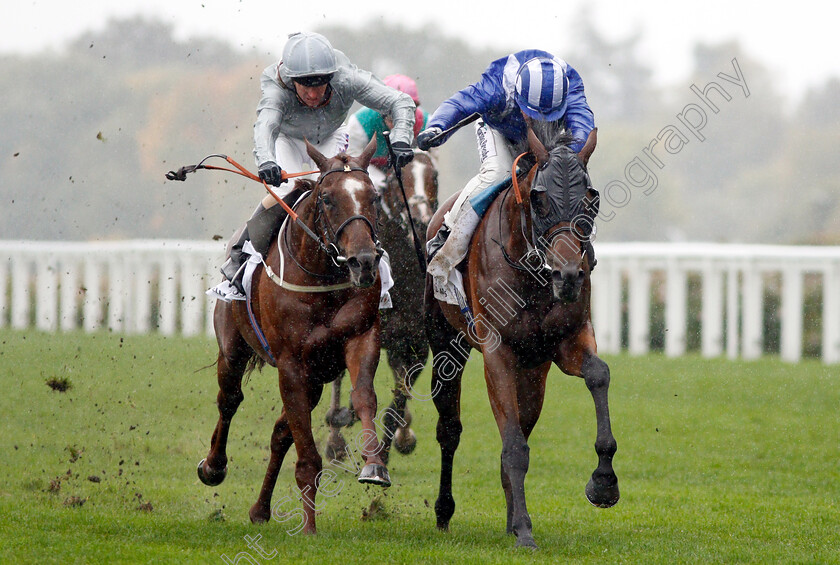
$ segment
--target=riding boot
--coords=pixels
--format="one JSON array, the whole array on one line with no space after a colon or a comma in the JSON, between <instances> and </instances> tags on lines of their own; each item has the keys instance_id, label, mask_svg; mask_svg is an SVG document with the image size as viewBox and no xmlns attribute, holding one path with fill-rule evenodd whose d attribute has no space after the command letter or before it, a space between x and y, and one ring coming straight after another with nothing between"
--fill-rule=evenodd
<instances>
[{"instance_id":1,"label":"riding boot","mask_svg":"<svg viewBox=\"0 0 840 565\"><path fill-rule=\"evenodd\" d=\"M220 269L222 273L236 288L240 293L245 294L242 279L244 272L244 267L249 255L242 250L246 241L250 240L255 250L265 257L272 240L277 234L286 213L282 206L274 205L267 209L261 204L246 223L236 241L232 246L229 257Z\"/></svg>"},{"instance_id":2,"label":"riding boot","mask_svg":"<svg viewBox=\"0 0 840 565\"><path fill-rule=\"evenodd\" d=\"M430 261L435 254L439 251L446 241L451 231L449 227L444 223L443 223L433 238L426 243L427 261Z\"/></svg>"},{"instance_id":3,"label":"riding boot","mask_svg":"<svg viewBox=\"0 0 840 565\"><path fill-rule=\"evenodd\" d=\"M466 256L474 232L479 223L480 219L473 209L469 206L463 206L450 226L451 232L448 236L442 235L446 238L444 243L436 253L428 262L427 273L432 275L435 296L440 299L452 304L457 304L457 293L464 294L462 284L451 282L450 274Z\"/></svg>"}]
</instances>

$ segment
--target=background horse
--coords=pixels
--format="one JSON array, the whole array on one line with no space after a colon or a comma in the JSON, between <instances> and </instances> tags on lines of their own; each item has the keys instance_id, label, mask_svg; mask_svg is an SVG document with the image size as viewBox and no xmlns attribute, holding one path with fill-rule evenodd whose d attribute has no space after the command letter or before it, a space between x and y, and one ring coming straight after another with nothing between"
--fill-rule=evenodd
<instances>
[{"instance_id":1,"label":"background horse","mask_svg":"<svg viewBox=\"0 0 840 565\"><path fill-rule=\"evenodd\" d=\"M462 430L459 399L461 375L471 347L482 351L489 399L502 440L501 479L507 505L507 532L516 534L518 546L536 547L525 501L524 481L529 465L528 438L538 419L544 399L547 374L552 362L567 374L582 377L594 398L597 426L595 449L600 461L585 489L586 496L595 506L608 507L618 502L619 490L611 462L617 446L611 431L607 397L610 369L596 354L596 344L590 318L590 270L583 243L597 211L597 193L591 189L585 167L596 143L594 131L578 156L562 142L548 152L533 132L529 130L529 146L539 162L526 177L521 205L510 188L501 194L489 208L474 235L464 269L464 287L475 321L468 325L458 307L436 300L433 293L431 277L427 277L425 318L433 357L432 393L439 417L436 431L442 458L439 493L435 506L438 529L447 529L455 508L452 487L453 461ZM455 199L454 195L435 215L427 237L431 240ZM536 252L541 244L545 252Z\"/></svg>"},{"instance_id":2,"label":"background horse","mask_svg":"<svg viewBox=\"0 0 840 565\"><path fill-rule=\"evenodd\" d=\"M418 264L408 215L396 176L392 173L382 194L381 241L389 256L395 285L390 291L393 307L382 311L382 345L387 353L387 359L394 376L394 397L383 419L383 457L387 463L392 441L397 451L406 455L416 447L416 435L410 427L411 415L406 404L409 395L408 388L412 386L425 366L428 356L428 343L423 325L417 322L423 309L424 275ZM421 242L438 203L438 175L432 158L428 153L416 150L414 159L402 169L402 181L417 236ZM331 431L325 453L328 459L343 457L346 445L339 429L354 422L353 414L346 408L340 407L341 378L333 382L331 404L326 419Z\"/></svg>"},{"instance_id":3,"label":"background horse","mask_svg":"<svg viewBox=\"0 0 840 565\"><path fill-rule=\"evenodd\" d=\"M295 473L305 516L304 532L315 533L315 496L322 478L322 462L311 431L311 412L320 399L324 384L349 371L353 389L351 399L364 428L358 446L366 463L359 476L359 482L391 485L373 424L377 403L372 381L380 357L380 334L378 265L381 251L375 234L377 196L366 170L376 145L374 141L357 160L344 154L328 159L307 143L307 151L322 173L317 182L299 181L298 187L312 190L299 204L297 215L311 231L307 232L291 220L272 244L265 261L274 273L258 268L253 277L251 301L217 302L213 319L219 348L217 368L220 391L217 400L220 417L212 436L210 452L197 468L200 480L214 487L225 479L227 458L226 446L231 420L243 398L241 383L244 371L268 363L277 368L283 409L271 435L271 456L260 494L249 512L252 522L266 522L272 514L283 515L269 504L283 459L293 442L298 456ZM250 312L264 335L264 344L249 320Z\"/></svg>"}]
</instances>

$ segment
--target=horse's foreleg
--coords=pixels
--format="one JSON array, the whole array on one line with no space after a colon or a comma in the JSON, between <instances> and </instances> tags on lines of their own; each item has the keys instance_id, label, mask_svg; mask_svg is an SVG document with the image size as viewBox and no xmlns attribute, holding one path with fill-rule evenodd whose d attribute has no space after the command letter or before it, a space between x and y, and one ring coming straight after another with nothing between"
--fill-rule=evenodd
<instances>
[{"instance_id":1,"label":"horse's foreleg","mask_svg":"<svg viewBox=\"0 0 840 565\"><path fill-rule=\"evenodd\" d=\"M217 375L219 387L217 398L217 405L219 413L219 418L211 438L211 446L207 457L198 464L197 473L202 483L211 486L216 486L222 483L225 478L227 470L226 447L231 421L244 397L241 388L241 381L250 352L249 348L237 333L221 344L217 361Z\"/></svg>"},{"instance_id":2,"label":"horse's foreleg","mask_svg":"<svg viewBox=\"0 0 840 565\"><path fill-rule=\"evenodd\" d=\"M555 361L560 368L568 374L582 377L591 393L595 404L597 431L595 449L599 459L599 464L586 485L585 492L587 499L595 506L605 508L615 505L619 499L618 481L613 469L612 461L617 448L616 441L611 430L608 402L608 392L610 380L610 371L606 363L597 356L595 340L591 325L587 324L584 329L574 338L563 342Z\"/></svg>"},{"instance_id":3,"label":"horse's foreleg","mask_svg":"<svg viewBox=\"0 0 840 565\"><path fill-rule=\"evenodd\" d=\"M286 454L293 443L293 439L284 408L275 424L270 443L271 454L269 463L264 481L256 503L250 508L249 517L253 523L267 522L271 516L271 499L279 471Z\"/></svg>"},{"instance_id":4,"label":"horse's foreleg","mask_svg":"<svg viewBox=\"0 0 840 565\"><path fill-rule=\"evenodd\" d=\"M306 533L316 534L315 514L316 510L317 481L322 469L322 460L316 446L312 432L311 412L320 398L324 386L311 384L311 380L294 360L278 360L280 390L290 433L294 442L298 458L295 470L295 476L298 488L297 498L303 502L304 521L295 532L302 530ZM273 450L271 459L264 483L264 489L269 486L273 487L280 464L280 458L276 458ZM264 508L270 499L270 488L267 493L261 492L258 502ZM281 452L283 441L279 440L277 455Z\"/></svg>"},{"instance_id":5,"label":"horse's foreleg","mask_svg":"<svg viewBox=\"0 0 840 565\"><path fill-rule=\"evenodd\" d=\"M587 485L585 491L587 499L595 506L605 508L615 505L619 499L619 493L618 480L614 472L612 464L613 457L617 449L616 441L611 430L608 403L608 391L610 379L610 373L607 364L596 355L592 354L585 357L581 366L581 375L592 395L594 401L596 414L597 430L595 449L599 459L599 463Z\"/></svg>"},{"instance_id":6,"label":"horse's foreleg","mask_svg":"<svg viewBox=\"0 0 840 565\"><path fill-rule=\"evenodd\" d=\"M342 460L345 456L346 443L340 429L351 424L353 417L351 411L346 407L341 407L341 382L343 378L343 374L337 378L332 382L330 405L325 416L325 420L329 428L329 436L325 452L326 459L331 460Z\"/></svg>"},{"instance_id":7,"label":"horse's foreleg","mask_svg":"<svg viewBox=\"0 0 840 565\"><path fill-rule=\"evenodd\" d=\"M463 428L460 417L460 396L463 365L459 367L456 360L448 357L448 352L444 351L435 354L432 376L432 385L433 399L438 415L436 436L441 452L441 466L438 497L435 504L435 508L437 527L442 530L448 530L450 521L455 511L455 503L452 491L452 479L455 454L460 442L460 438Z\"/></svg>"},{"instance_id":8,"label":"horse's foreleg","mask_svg":"<svg viewBox=\"0 0 840 565\"><path fill-rule=\"evenodd\" d=\"M452 491L452 479L455 453L459 445L463 428L460 416L461 379L469 353L469 346L446 320L437 301L432 297L431 283L427 281L425 312L426 333L432 353L432 370L431 393L438 416L436 431L436 437L441 453L441 465L438 497L435 503L436 524L439 529L446 531L455 510L455 503Z\"/></svg>"},{"instance_id":9,"label":"horse's foreleg","mask_svg":"<svg viewBox=\"0 0 840 565\"><path fill-rule=\"evenodd\" d=\"M532 532L532 524L527 509L524 484L530 461L529 449L520 418L517 379L516 357L504 344L485 354L485 374L490 402L502 440L501 467L503 486L507 483L506 496L508 503L507 514L508 518L507 529L515 534L517 538L516 546L536 547ZM534 421L539 414L537 409Z\"/></svg>"},{"instance_id":10,"label":"horse's foreleg","mask_svg":"<svg viewBox=\"0 0 840 565\"><path fill-rule=\"evenodd\" d=\"M416 435L410 427L412 417L407 405L409 393L423 368L427 357L428 346L424 343L424 349L422 359L419 354L411 354L407 357L388 351L388 361L393 373L394 380L393 399L384 417L383 448L384 459L387 463L392 442L397 451L403 454L410 454L416 446Z\"/></svg>"},{"instance_id":11,"label":"horse's foreleg","mask_svg":"<svg viewBox=\"0 0 840 565\"><path fill-rule=\"evenodd\" d=\"M527 442L538 420L544 402L546 378L551 364L547 362L544 366L524 371L521 377L517 382L517 401L522 432ZM500 466L501 482L505 493L507 514L506 527L506 533L511 534L515 533L513 520L514 516L514 506L510 479L505 470L504 461Z\"/></svg>"},{"instance_id":12,"label":"horse's foreleg","mask_svg":"<svg viewBox=\"0 0 840 565\"><path fill-rule=\"evenodd\" d=\"M373 382L380 355L380 334L379 321L377 320L368 332L347 341L344 348L344 354L351 381L351 402L362 424L362 430L354 442L361 452L365 464L358 478L359 482L379 485L386 487L392 484L382 454L382 445L378 439L375 424L380 418L377 414L377 400Z\"/></svg>"}]
</instances>

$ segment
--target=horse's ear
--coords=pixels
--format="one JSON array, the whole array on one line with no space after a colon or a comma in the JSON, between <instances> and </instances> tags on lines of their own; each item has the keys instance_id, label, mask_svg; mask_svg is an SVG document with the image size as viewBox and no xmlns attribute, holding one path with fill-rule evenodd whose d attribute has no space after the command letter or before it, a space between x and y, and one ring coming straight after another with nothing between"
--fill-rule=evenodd
<instances>
[{"instance_id":1,"label":"horse's ear","mask_svg":"<svg viewBox=\"0 0 840 565\"><path fill-rule=\"evenodd\" d=\"M595 149L597 142L597 128L593 128L593 130L589 134L586 143L578 154L580 161L587 167L590 158Z\"/></svg>"},{"instance_id":2,"label":"horse's ear","mask_svg":"<svg viewBox=\"0 0 840 565\"><path fill-rule=\"evenodd\" d=\"M528 131L527 133L529 148L536 158L540 167L547 163L549 158L549 154L542 142L537 137L532 128L528 126Z\"/></svg>"},{"instance_id":3,"label":"horse's ear","mask_svg":"<svg viewBox=\"0 0 840 565\"><path fill-rule=\"evenodd\" d=\"M377 140L375 135L374 135L361 154L358 158L359 163L361 167L367 170L371 159L376 152L377 146Z\"/></svg>"},{"instance_id":4,"label":"horse's ear","mask_svg":"<svg viewBox=\"0 0 840 565\"><path fill-rule=\"evenodd\" d=\"M307 153L319 169L322 172L326 170L326 166L328 159L322 154L304 137L304 142L306 147Z\"/></svg>"}]
</instances>

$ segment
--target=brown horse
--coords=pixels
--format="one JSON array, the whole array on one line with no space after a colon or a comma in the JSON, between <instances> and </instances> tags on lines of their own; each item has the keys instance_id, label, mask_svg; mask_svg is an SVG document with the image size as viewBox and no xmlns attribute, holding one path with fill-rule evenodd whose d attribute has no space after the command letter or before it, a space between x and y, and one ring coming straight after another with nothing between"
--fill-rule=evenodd
<instances>
[{"instance_id":1,"label":"brown horse","mask_svg":"<svg viewBox=\"0 0 840 565\"><path fill-rule=\"evenodd\" d=\"M393 399L388 409L383 413L383 457L387 464L392 442L398 453L409 454L416 446L416 435L410 427L411 416L406 403L411 394L411 388L426 364L428 356L428 343L423 325L418 323L423 307L424 275L418 264L411 228L412 223L421 242L437 206L438 176L433 160L428 153L416 150L414 159L401 170L405 200L393 172L389 177L381 199L382 208L380 238L389 255L392 273L396 284L390 291L393 307L382 311L382 342L394 379ZM351 412L340 405L340 378L333 382L331 404L326 419L330 429L330 437L325 453L328 459L334 458L341 459L345 451L345 443L339 427L352 424L354 420ZM405 204L407 200L411 216L410 220Z\"/></svg>"},{"instance_id":2,"label":"brown horse","mask_svg":"<svg viewBox=\"0 0 840 565\"><path fill-rule=\"evenodd\" d=\"M217 366L219 420L213 433L209 453L197 468L200 480L211 487L222 483L226 474L226 446L231 420L243 398L241 383L244 371L268 363L277 368L283 408L271 435L271 456L260 494L249 512L252 522L263 522L286 513L271 507L271 498L281 464L293 442L298 456L295 475L305 518L302 530L315 534L315 494L325 478L311 428L311 412L321 397L323 386L349 370L353 390L351 400L364 428L358 444L365 462L358 481L386 486L391 485L374 428L377 404L372 380L380 357L380 335L378 263L382 252L376 237L376 193L366 171L375 147L375 141L357 159L343 154L328 159L307 143L307 151L322 173L317 181L298 181L297 187L312 190L298 205L297 213L301 223L290 222L271 245L265 263L273 273L258 267L253 276L250 306L261 336L250 322L247 301L217 302L213 321L219 347Z\"/></svg>"},{"instance_id":3,"label":"brown horse","mask_svg":"<svg viewBox=\"0 0 840 565\"><path fill-rule=\"evenodd\" d=\"M489 399L502 440L501 479L507 506L507 532L517 535L517 546L536 547L525 500L524 480L529 466L528 438L538 420L544 399L547 373L553 361L566 374L582 377L594 398L597 426L595 449L600 461L585 489L588 500L597 507L610 507L619 500L618 482L611 463L617 446L610 427L608 400L609 368L598 356L590 316L590 271L584 243L597 209L597 192L591 189L585 167L597 141L594 131L579 155L567 147L567 138L548 151L530 130L528 144L538 163L525 178L521 205L513 188L501 193L488 209L474 235L463 269L464 289L474 317L469 324L459 308L434 298L431 277L427 277L425 318L433 357L432 393L439 416L436 432L442 455L439 494L435 507L438 528L447 530L455 508L452 487L453 462L462 429L459 398L464 363L471 347L482 351ZM427 236L430 240L442 223L442 217L454 201L454 196L436 213Z\"/></svg>"}]
</instances>

